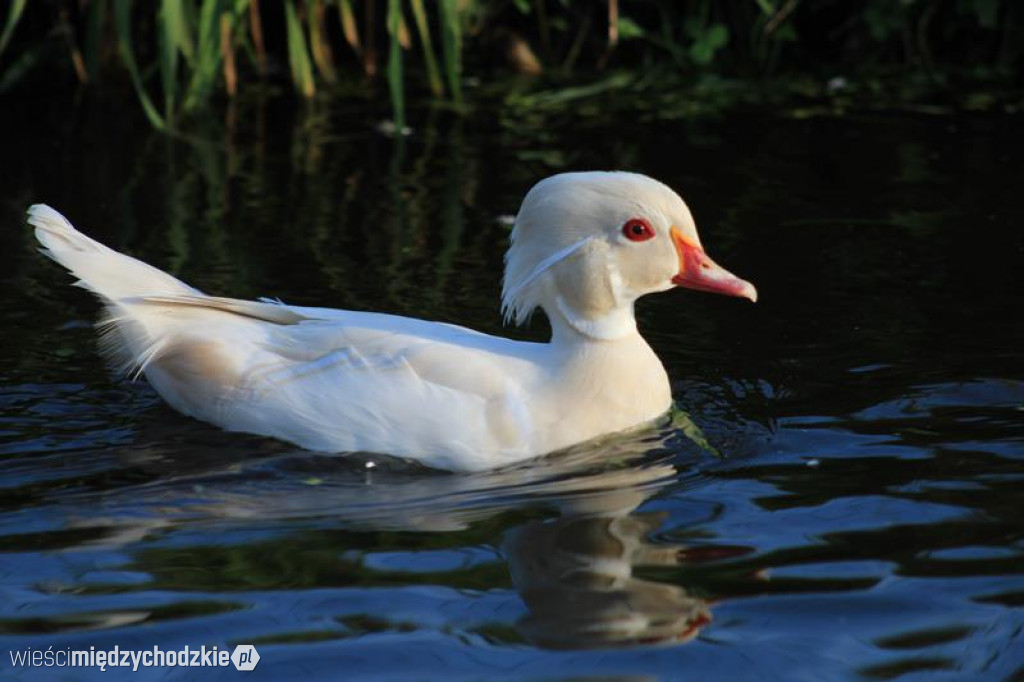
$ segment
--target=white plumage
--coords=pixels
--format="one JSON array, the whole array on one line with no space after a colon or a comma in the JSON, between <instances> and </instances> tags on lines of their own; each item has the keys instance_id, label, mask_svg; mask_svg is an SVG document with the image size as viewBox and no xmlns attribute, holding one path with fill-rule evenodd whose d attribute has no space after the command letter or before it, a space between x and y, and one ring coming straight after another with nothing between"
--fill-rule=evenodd
<instances>
[{"instance_id":1,"label":"white plumage","mask_svg":"<svg viewBox=\"0 0 1024 682\"><path fill-rule=\"evenodd\" d=\"M500 466L651 421L668 409L671 399L666 371L636 329L632 305L639 295L680 285L755 299L754 287L722 270L703 255L688 209L671 189L645 176L625 173L576 173L550 177L530 191L518 215L507 259L503 304L507 317L521 323L538 306L550 317L553 335L551 343L526 343L482 334L454 325L389 315L212 297L147 264L113 250L78 232L60 213L45 205L33 205L27 214L45 254L64 266L105 303L106 315L101 322L106 350L127 373L143 374L166 401L180 412L231 430L267 435L326 452L367 451L413 458L431 466L456 470L480 470ZM633 219L649 223L653 237L635 242L622 227Z\"/></svg>"}]
</instances>

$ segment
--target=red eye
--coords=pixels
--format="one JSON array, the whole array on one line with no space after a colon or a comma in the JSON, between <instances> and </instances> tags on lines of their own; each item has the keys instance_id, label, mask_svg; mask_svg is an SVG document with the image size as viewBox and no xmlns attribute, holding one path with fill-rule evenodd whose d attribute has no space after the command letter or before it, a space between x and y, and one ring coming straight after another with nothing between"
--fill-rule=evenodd
<instances>
[{"instance_id":1,"label":"red eye","mask_svg":"<svg viewBox=\"0 0 1024 682\"><path fill-rule=\"evenodd\" d=\"M622 229L623 234L630 240L637 242L645 241L655 237L655 232L649 223L645 220L641 218L633 218L626 222Z\"/></svg>"}]
</instances>

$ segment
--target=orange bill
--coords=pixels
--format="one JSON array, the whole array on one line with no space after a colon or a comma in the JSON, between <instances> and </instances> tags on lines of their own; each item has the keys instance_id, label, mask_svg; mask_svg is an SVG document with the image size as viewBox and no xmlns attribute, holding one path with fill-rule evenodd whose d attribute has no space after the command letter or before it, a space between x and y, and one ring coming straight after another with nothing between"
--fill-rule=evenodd
<instances>
[{"instance_id":1,"label":"orange bill","mask_svg":"<svg viewBox=\"0 0 1024 682\"><path fill-rule=\"evenodd\" d=\"M672 282L678 286L703 291L744 298L756 303L757 297L756 288L750 283L734 275L717 264L706 255L702 247L686 239L674 226L670 232L679 257L679 272L672 278Z\"/></svg>"}]
</instances>

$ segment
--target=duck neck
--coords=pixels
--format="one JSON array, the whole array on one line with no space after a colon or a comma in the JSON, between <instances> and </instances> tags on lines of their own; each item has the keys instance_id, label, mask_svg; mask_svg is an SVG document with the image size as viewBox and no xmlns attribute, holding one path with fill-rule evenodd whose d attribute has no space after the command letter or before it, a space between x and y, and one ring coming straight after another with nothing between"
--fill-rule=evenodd
<instances>
[{"instance_id":1,"label":"duck neck","mask_svg":"<svg viewBox=\"0 0 1024 682\"><path fill-rule=\"evenodd\" d=\"M577 344L581 342L609 342L632 338L638 335L632 302L616 306L598 316L586 316L576 312L561 296L556 296L552 305L542 306L552 327L552 344L558 345Z\"/></svg>"}]
</instances>

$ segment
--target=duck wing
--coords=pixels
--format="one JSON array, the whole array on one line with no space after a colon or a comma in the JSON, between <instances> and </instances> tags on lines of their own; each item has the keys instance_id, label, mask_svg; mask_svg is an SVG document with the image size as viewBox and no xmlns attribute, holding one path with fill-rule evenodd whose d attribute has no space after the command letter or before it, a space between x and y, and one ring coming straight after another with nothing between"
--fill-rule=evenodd
<instances>
[{"instance_id":1,"label":"duck wing","mask_svg":"<svg viewBox=\"0 0 1024 682\"><path fill-rule=\"evenodd\" d=\"M528 385L538 371L542 346L493 337L452 325L382 314L309 308L204 296L142 296L124 304L160 318L162 331L153 348L134 356L145 363L142 371L167 401L185 413L230 429L280 438L316 451L368 451L415 458L431 465L452 469L488 468L531 455Z\"/></svg>"}]
</instances>

